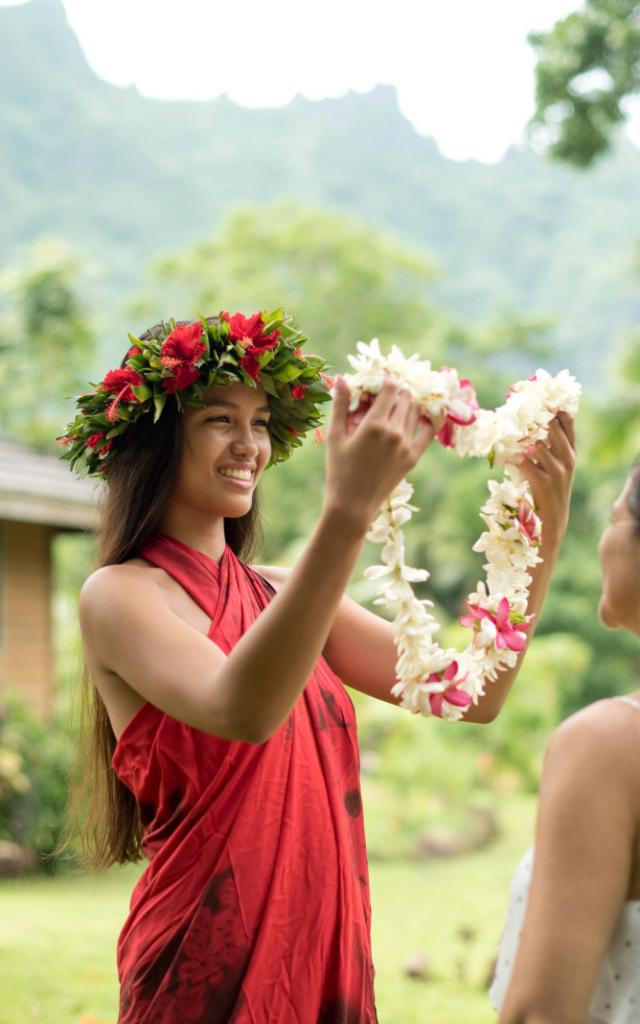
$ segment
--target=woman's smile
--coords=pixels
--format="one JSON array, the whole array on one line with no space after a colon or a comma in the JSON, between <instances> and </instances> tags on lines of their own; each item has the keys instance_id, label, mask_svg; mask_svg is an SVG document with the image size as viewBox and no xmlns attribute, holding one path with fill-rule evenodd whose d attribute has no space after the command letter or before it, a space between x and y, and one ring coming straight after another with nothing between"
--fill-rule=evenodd
<instances>
[{"instance_id":1,"label":"woman's smile","mask_svg":"<svg viewBox=\"0 0 640 1024\"><path fill-rule=\"evenodd\" d=\"M232 466L225 466L218 469L218 473L226 482L243 490L250 490L253 486L255 470L249 467L243 468Z\"/></svg>"}]
</instances>

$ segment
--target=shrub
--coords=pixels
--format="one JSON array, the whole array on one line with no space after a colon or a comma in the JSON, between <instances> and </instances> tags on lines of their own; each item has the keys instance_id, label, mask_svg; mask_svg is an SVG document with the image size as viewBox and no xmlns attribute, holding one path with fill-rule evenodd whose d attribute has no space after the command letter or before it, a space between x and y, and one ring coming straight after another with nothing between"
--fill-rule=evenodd
<instances>
[{"instance_id":1,"label":"shrub","mask_svg":"<svg viewBox=\"0 0 640 1024\"><path fill-rule=\"evenodd\" d=\"M0 708L0 839L10 840L35 852L43 870L52 870L55 863L54 852L60 840L64 820L73 743L69 729L56 719L43 722L32 713L21 699L14 695L4 696Z\"/></svg>"}]
</instances>

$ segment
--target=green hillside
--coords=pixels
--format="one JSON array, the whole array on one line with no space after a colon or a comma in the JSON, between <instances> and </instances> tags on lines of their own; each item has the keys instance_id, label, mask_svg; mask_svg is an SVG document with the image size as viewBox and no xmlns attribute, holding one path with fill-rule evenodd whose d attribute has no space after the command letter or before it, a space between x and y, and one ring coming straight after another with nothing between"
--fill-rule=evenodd
<instances>
[{"instance_id":1,"label":"green hillside","mask_svg":"<svg viewBox=\"0 0 640 1024\"><path fill-rule=\"evenodd\" d=\"M248 110L222 98L212 102L170 102L153 100L103 82L89 68L59 0L35 0L23 6L0 8L3 59L0 63L0 193L2 197L0 252L5 267L14 262L26 244L46 233L69 239L83 262L92 299L107 319L121 321L124 303L140 290L149 261L214 232L230 205L268 202L284 197L348 212L382 225L426 252L442 267L441 279L431 287L431 298L467 319L486 319L505 306L554 316L551 338L558 356L593 384L601 378L607 351L623 328L640 320L640 277L634 277L634 258L640 230L640 152L626 143L588 175L556 166L525 151L511 150L498 166L446 160L432 140L418 135L399 111L392 87L316 102L298 98L282 109Z\"/></svg>"}]
</instances>

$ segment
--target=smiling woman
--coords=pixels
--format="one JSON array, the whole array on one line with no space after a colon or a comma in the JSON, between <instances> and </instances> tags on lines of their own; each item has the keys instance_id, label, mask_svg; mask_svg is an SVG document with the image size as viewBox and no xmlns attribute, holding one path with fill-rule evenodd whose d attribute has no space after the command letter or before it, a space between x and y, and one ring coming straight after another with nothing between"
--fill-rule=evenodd
<instances>
[{"instance_id":1,"label":"smiling woman","mask_svg":"<svg viewBox=\"0 0 640 1024\"><path fill-rule=\"evenodd\" d=\"M173 533L189 512L190 504L207 502L210 514L217 517L219 532L217 556L221 556L225 544L223 519L238 518L250 512L251 496L271 456L271 444L269 432L270 410L265 390L259 385L253 390L237 382L224 388L213 388L205 393L203 409L185 408L183 420L183 450L176 490L176 500L161 523L162 532Z\"/></svg>"},{"instance_id":2,"label":"smiling woman","mask_svg":"<svg viewBox=\"0 0 640 1024\"><path fill-rule=\"evenodd\" d=\"M257 541L257 486L266 468L288 457L319 418L318 408L333 383L322 371L323 360L301 354L304 337L287 315L281 311L160 325L133 341L120 369L109 372L96 390L79 398L79 414L60 441L70 462L106 479L100 566L83 584L79 613L87 666L88 731L80 758L82 823L93 865L148 858L119 941L120 1024L243 1024L270 1020L333 1024L375 1024L369 893L355 712L342 681L392 704L397 654L391 623L357 606L343 594L368 529L384 499L425 454L435 431L409 393L388 377L363 416L349 413L349 387L337 378L326 452L326 483L322 511L303 554L291 572L248 565ZM539 609L565 524L574 458L568 435L539 470L539 492L549 550L534 596ZM516 673L494 684L504 700Z\"/></svg>"}]
</instances>

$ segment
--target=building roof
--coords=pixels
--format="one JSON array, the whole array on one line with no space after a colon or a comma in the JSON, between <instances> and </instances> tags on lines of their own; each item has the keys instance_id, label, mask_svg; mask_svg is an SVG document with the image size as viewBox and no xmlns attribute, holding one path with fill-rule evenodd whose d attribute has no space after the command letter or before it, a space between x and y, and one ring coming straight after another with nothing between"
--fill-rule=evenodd
<instances>
[{"instance_id":1,"label":"building roof","mask_svg":"<svg viewBox=\"0 0 640 1024\"><path fill-rule=\"evenodd\" d=\"M70 469L69 465L54 455L40 453L23 444L0 436L0 520L8 519L13 521L39 523L67 529L91 529L97 526L99 500L103 487L99 481L78 478Z\"/></svg>"}]
</instances>

